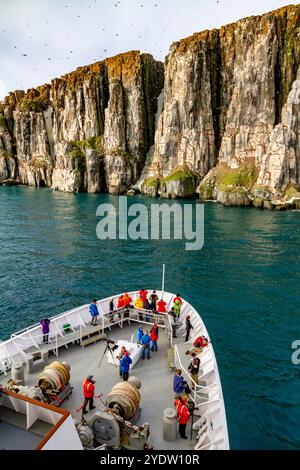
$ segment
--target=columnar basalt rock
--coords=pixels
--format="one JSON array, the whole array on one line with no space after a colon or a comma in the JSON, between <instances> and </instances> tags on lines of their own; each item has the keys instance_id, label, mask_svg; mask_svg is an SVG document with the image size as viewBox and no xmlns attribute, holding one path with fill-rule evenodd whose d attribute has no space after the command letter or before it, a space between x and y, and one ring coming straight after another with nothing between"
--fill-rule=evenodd
<instances>
[{"instance_id":1,"label":"columnar basalt rock","mask_svg":"<svg viewBox=\"0 0 300 470\"><path fill-rule=\"evenodd\" d=\"M261 16L247 18L216 30L199 33L172 45L165 67L164 109L159 118L154 147L149 154L147 165L142 174L138 186L145 193L151 192L147 182L155 179L159 181L172 173L177 166L183 166L196 173L199 185L198 191L201 197L208 197L232 205L249 205L253 199L251 189L257 182L251 177L251 186L239 186L234 180L227 188L217 186L222 179L222 171L240 169L240 173L247 172L250 167L268 196L282 196L289 181L300 185L299 172L289 171L284 182L275 181L276 166L281 166L280 158L276 159L273 141L281 139L282 152L287 152L294 162L289 164L297 168L299 141L286 131L284 137L277 136L286 126L291 127L291 123L280 125L282 111L286 103L296 98L295 85L297 70L300 63L300 6L290 6ZM170 197L182 197L182 186L176 184ZM298 120L290 118L293 122L293 132L299 132ZM298 112L287 104L292 114ZM228 192L234 193L229 197Z\"/></svg>"},{"instance_id":2,"label":"columnar basalt rock","mask_svg":"<svg viewBox=\"0 0 300 470\"><path fill-rule=\"evenodd\" d=\"M251 205L278 209L299 199L300 179L299 107L300 59L300 5L292 5L260 16L250 17L220 28L195 34L172 45L164 66L149 55L133 51L79 69L36 89L11 93L0 106L0 180L13 179L25 184L45 185L59 190L122 193L132 188L153 197L181 198L199 195L201 199L214 199L226 205Z\"/></svg>"},{"instance_id":3,"label":"columnar basalt rock","mask_svg":"<svg viewBox=\"0 0 300 470\"><path fill-rule=\"evenodd\" d=\"M24 184L40 186L46 186L65 191L85 191L94 192L107 191L117 193L126 191L139 177L145 161L147 153L154 140L154 122L157 105L157 98L162 90L164 77L163 64L154 60L151 55L133 51L89 66L80 68L62 78L53 80L51 84L23 92L11 93L0 106L0 180L14 178Z\"/></svg>"}]
</instances>

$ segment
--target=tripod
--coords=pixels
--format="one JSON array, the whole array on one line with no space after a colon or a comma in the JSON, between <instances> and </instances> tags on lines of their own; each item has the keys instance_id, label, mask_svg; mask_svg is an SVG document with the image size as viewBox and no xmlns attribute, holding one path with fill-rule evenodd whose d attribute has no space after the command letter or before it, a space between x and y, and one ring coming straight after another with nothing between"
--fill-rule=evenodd
<instances>
[{"instance_id":1,"label":"tripod","mask_svg":"<svg viewBox=\"0 0 300 470\"><path fill-rule=\"evenodd\" d=\"M107 343L101 358L99 363L98 368L99 368L102 362L106 352L108 351L111 355L113 362L116 368L119 367L116 364L112 349L111 348L109 344L110 343Z\"/></svg>"}]
</instances>

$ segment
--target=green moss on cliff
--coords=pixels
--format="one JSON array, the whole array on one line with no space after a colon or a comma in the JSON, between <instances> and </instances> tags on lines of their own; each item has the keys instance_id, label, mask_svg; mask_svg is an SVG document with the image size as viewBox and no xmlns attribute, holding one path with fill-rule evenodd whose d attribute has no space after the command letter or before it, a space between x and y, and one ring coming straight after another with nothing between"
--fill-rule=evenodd
<instances>
[{"instance_id":1,"label":"green moss on cliff","mask_svg":"<svg viewBox=\"0 0 300 470\"><path fill-rule=\"evenodd\" d=\"M44 101L39 98L34 98L30 99L24 99L20 105L19 107L20 111L25 112L31 111L36 112L41 112L47 108L48 106L48 102Z\"/></svg>"},{"instance_id":2,"label":"green moss on cliff","mask_svg":"<svg viewBox=\"0 0 300 470\"><path fill-rule=\"evenodd\" d=\"M100 156L104 153L103 144L103 136L94 136L90 138L85 140L77 141L73 141L72 144L75 147L82 150L88 149L92 149L96 151Z\"/></svg>"},{"instance_id":3,"label":"green moss on cliff","mask_svg":"<svg viewBox=\"0 0 300 470\"><path fill-rule=\"evenodd\" d=\"M298 197L300 192L300 188L299 186L294 184L289 184L285 192L286 199L290 200L291 199L294 197Z\"/></svg>"},{"instance_id":4,"label":"green moss on cliff","mask_svg":"<svg viewBox=\"0 0 300 470\"><path fill-rule=\"evenodd\" d=\"M202 200L212 200L213 198L213 187L208 183L204 183L200 185L199 190L199 198Z\"/></svg>"},{"instance_id":5,"label":"green moss on cliff","mask_svg":"<svg viewBox=\"0 0 300 470\"><path fill-rule=\"evenodd\" d=\"M162 180L163 182L174 181L189 179L196 179L196 174L189 169L185 168L177 168L169 175Z\"/></svg>"},{"instance_id":6,"label":"green moss on cliff","mask_svg":"<svg viewBox=\"0 0 300 470\"><path fill-rule=\"evenodd\" d=\"M247 189L251 189L255 183L258 177L258 169L253 165L246 165L233 169L229 168L225 166L220 167L217 172L216 177L216 185L218 189L225 192L228 191L232 191L232 188L236 188L241 187Z\"/></svg>"},{"instance_id":7,"label":"green moss on cliff","mask_svg":"<svg viewBox=\"0 0 300 470\"><path fill-rule=\"evenodd\" d=\"M160 184L160 182L159 178L156 177L153 177L145 179L143 183L142 184L142 191L143 193L146 187L155 188L153 189L157 192L159 188Z\"/></svg>"},{"instance_id":8,"label":"green moss on cliff","mask_svg":"<svg viewBox=\"0 0 300 470\"><path fill-rule=\"evenodd\" d=\"M81 147L75 142L73 142L71 148L68 153L69 157L74 161L76 169L83 171L86 169L86 160L85 155Z\"/></svg>"},{"instance_id":9,"label":"green moss on cliff","mask_svg":"<svg viewBox=\"0 0 300 470\"><path fill-rule=\"evenodd\" d=\"M19 110L23 112L29 112L27 111L37 112L41 112L45 110L49 107L50 103L49 95L50 91L50 85L44 85L36 89L32 89L28 90L26 94L22 96L22 97L18 105Z\"/></svg>"}]
</instances>

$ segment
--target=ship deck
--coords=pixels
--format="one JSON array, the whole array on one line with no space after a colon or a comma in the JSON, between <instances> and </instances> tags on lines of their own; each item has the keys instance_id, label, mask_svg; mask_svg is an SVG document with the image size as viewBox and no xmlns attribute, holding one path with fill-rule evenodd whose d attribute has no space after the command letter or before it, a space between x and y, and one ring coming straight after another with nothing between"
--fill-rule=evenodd
<instances>
[{"instance_id":1,"label":"ship deck","mask_svg":"<svg viewBox=\"0 0 300 470\"><path fill-rule=\"evenodd\" d=\"M191 378L188 368L190 357L185 355L185 351L193 346L194 340L202 335L209 339L208 333L200 314L183 298L179 326L177 333L178 338L173 338L170 316L164 316L163 322L159 337L159 351L151 353L151 360L139 359L131 371L141 382L141 414L136 424L141 425L148 422L150 429L149 445L158 450L181 449L229 449L229 443L225 409L217 363L211 342L198 356L201 361L199 376L199 383L191 393L190 398L195 406L193 433L193 438L185 440L178 438L176 442L168 442L163 439L163 420L164 410L174 406L173 380L174 370L169 368L166 351L172 350L172 365L181 369L184 378L191 386ZM82 385L83 379L90 374L94 375L96 382L96 395L102 392L104 401L114 385L120 381L118 369L104 358L100 367L98 367L106 345L102 338L104 333L111 339L121 344L121 340L132 342L136 342L136 332L142 317L143 322L148 318L151 323L144 324L146 329L150 329L153 322L158 320L157 315L145 310L130 309L130 317L126 319L121 308L111 324L109 317L109 298L99 300L97 304L100 314L98 327L90 326L91 321L88 304L84 305L51 318L49 345L43 344L40 325L36 324L12 335L10 339L0 344L0 374L2 369L6 375L5 382L9 379L11 366L27 363L26 370L36 370L32 374L25 373L25 385L37 385L38 367L43 368L45 364L56 360L69 362L71 369L71 377L70 382L73 387L73 394L61 405L71 412L73 418L80 421L81 413L76 411L83 403ZM192 335L187 343L184 337L185 321L188 314L193 326ZM159 298L163 297L167 304L167 312L171 308L174 297L172 293L157 291ZM139 354L134 346L131 351L134 362ZM100 341L88 345L94 333ZM139 292L130 292L133 302L139 296ZM187 426L187 437L191 436L191 419ZM96 399L94 404L103 409L102 401ZM42 363L34 361L40 357ZM119 296L115 296L115 305ZM92 417L92 411L86 417Z\"/></svg>"},{"instance_id":2,"label":"ship deck","mask_svg":"<svg viewBox=\"0 0 300 470\"><path fill-rule=\"evenodd\" d=\"M140 417L136 424L141 425L147 422L150 426L150 434L149 443L156 449L162 450L175 449L193 449L195 445L195 439L182 440L179 436L175 442L168 442L163 439L163 427L162 420L165 408L173 407L174 403L173 380L174 371L169 368L167 361L166 353L170 346L165 329L159 328L158 352L151 352L150 360L140 358L130 373L138 378L141 382L141 401L140 406L142 410ZM87 375L92 374L96 380L95 389L95 395L103 394L105 399L113 386L120 381L119 370L104 357L99 368L98 366L106 345L106 341L100 341L94 344L88 345L84 349L75 344L68 345L68 349L60 348L58 360L68 362L71 367L71 383L74 388L69 398L60 406L70 411L74 419L81 419L81 412L76 411L81 405L83 400L82 389L82 382ZM120 328L116 325L112 326L109 338L115 341L122 340L130 341L134 334L134 343L136 337L137 323L128 324L124 321L124 327ZM38 372L25 376L26 385L36 385ZM88 418L97 410L100 400L95 398L96 410L89 411ZM191 421L187 426L187 437L191 436ZM50 355L49 362L56 360L56 356Z\"/></svg>"}]
</instances>

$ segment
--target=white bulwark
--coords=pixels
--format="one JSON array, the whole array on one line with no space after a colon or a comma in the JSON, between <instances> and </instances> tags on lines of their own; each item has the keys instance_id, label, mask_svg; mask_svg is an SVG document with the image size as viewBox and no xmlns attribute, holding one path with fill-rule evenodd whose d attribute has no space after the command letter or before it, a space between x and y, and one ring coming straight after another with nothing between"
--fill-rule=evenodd
<instances>
[{"instance_id":1,"label":"white bulwark","mask_svg":"<svg viewBox=\"0 0 300 470\"><path fill-rule=\"evenodd\" d=\"M128 318L123 309L114 314L113 321L109 313L109 303L112 298L116 308L118 295L97 301L99 317L97 326L91 326L91 319L88 304L76 308L50 318L49 344L44 344L40 324L36 324L11 335L10 339L0 343L0 380L10 379L10 368L26 362L28 372L32 363L38 357L41 363L48 361L48 357L52 354L57 357L63 353L64 359L71 364L72 385L78 384L81 393L82 377L74 376L79 363L90 360L89 355L95 344L108 334L111 339L122 340L132 343L136 342L135 332L138 324L149 327L157 320L160 328L160 355L164 351L155 369L159 373L169 375L155 378L158 389L161 383L172 383L172 369L180 367L183 376L190 385L195 385L189 397L194 403L193 430L192 447L186 443L188 449L203 450L229 450L229 442L225 409L218 367L211 341L198 356L201 361L198 384L193 384L188 368L191 357L185 353L193 347L194 340L202 335L210 339L202 318L196 310L184 299L181 308L177 338L173 338L171 321L171 316L167 314L154 314L144 310L131 309ZM70 415L43 448L70 449L66 441L69 431L64 428L69 426L73 434L72 419ZM167 312L172 308L175 294L156 290L158 297L164 299L167 304ZM189 341L185 343L185 318L189 314L193 327ZM136 347L133 374L138 364L148 365L152 361L141 361L139 352ZM155 448L166 449L171 447L162 443L159 436ZM171 384L168 392L170 405L173 405L174 395ZM158 437L161 430L161 416L153 418L159 428ZM134 302L139 292L128 292ZM160 372L162 359L169 365L164 365L166 372ZM143 378L147 384L146 367L143 368ZM153 361L160 357L152 353ZM111 374L115 373L115 368L111 367ZM76 365L73 369L72 357ZM166 395L165 388L160 392ZM123 338L119 333L124 333Z\"/></svg>"}]
</instances>

